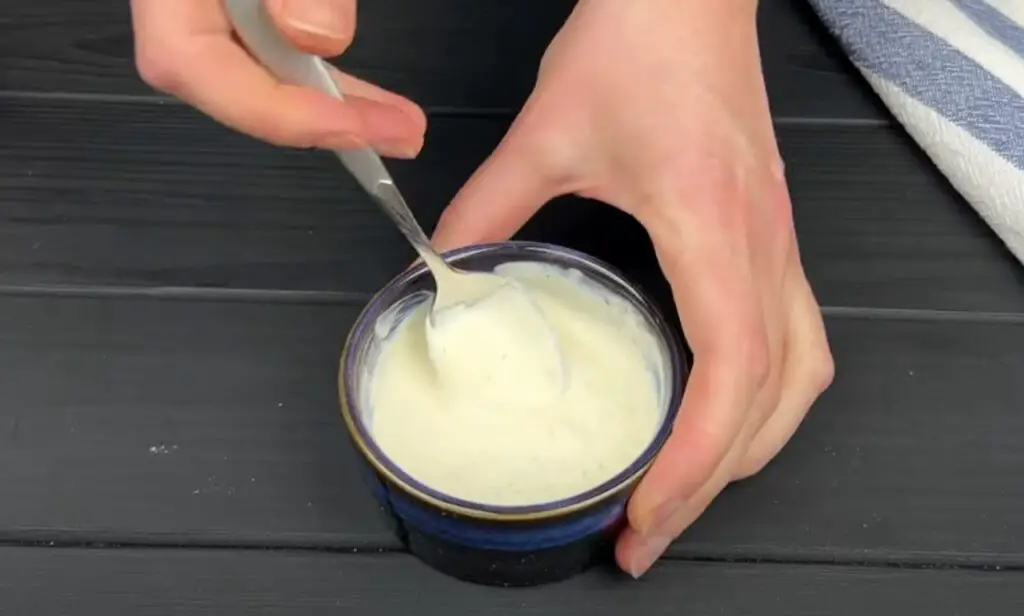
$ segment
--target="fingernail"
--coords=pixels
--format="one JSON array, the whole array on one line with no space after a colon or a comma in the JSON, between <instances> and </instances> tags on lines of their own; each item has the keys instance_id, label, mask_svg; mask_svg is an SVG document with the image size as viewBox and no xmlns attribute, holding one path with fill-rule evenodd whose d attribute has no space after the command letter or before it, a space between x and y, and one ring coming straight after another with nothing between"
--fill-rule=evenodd
<instances>
[{"instance_id":1,"label":"fingernail","mask_svg":"<svg viewBox=\"0 0 1024 616\"><path fill-rule=\"evenodd\" d=\"M667 536L653 536L645 539L642 545L637 548L627 568L627 572L636 580L647 572L665 551L673 539Z\"/></svg>"},{"instance_id":2,"label":"fingernail","mask_svg":"<svg viewBox=\"0 0 1024 616\"><path fill-rule=\"evenodd\" d=\"M343 14L333 8L336 4L322 0L275 0L278 4L279 14L292 27L310 34L335 39L345 38L347 27Z\"/></svg>"},{"instance_id":3,"label":"fingernail","mask_svg":"<svg viewBox=\"0 0 1024 616\"><path fill-rule=\"evenodd\" d=\"M664 528L669 525L685 505L684 500L674 499L665 502L654 508L647 521L644 529L638 529L643 535L658 535L665 534L668 529Z\"/></svg>"},{"instance_id":4,"label":"fingernail","mask_svg":"<svg viewBox=\"0 0 1024 616\"><path fill-rule=\"evenodd\" d=\"M384 140L382 141L374 142L373 147L381 155L393 158L408 159L412 159L418 156L420 149L415 146L409 145L407 141L390 141Z\"/></svg>"}]
</instances>

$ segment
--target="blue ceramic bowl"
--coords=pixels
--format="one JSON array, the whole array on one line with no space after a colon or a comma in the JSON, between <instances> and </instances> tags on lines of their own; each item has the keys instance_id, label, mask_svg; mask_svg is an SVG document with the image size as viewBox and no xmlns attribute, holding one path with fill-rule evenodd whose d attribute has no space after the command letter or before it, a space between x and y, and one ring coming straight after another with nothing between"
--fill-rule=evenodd
<instances>
[{"instance_id":1,"label":"blue ceramic bowl","mask_svg":"<svg viewBox=\"0 0 1024 616\"><path fill-rule=\"evenodd\" d=\"M489 271L500 264L513 261L536 261L576 269L630 301L644 315L662 343L666 369L662 379L667 401L659 428L642 454L612 479L584 493L563 500L526 506L497 506L468 502L442 493L415 480L389 459L375 443L361 404L368 381L364 367L375 359L379 343L374 330L378 316L414 293L434 290L433 279L421 262L395 278L368 303L350 333L343 352L339 380L342 414L364 467L364 475L399 538L415 556L441 572L466 581L491 585L526 586L566 579L611 556L613 541L624 521L626 501L670 433L687 377L687 364L679 342L653 304L617 271L592 257L559 246L528 242L508 242L468 247L448 253L446 259L466 270Z\"/></svg>"}]
</instances>

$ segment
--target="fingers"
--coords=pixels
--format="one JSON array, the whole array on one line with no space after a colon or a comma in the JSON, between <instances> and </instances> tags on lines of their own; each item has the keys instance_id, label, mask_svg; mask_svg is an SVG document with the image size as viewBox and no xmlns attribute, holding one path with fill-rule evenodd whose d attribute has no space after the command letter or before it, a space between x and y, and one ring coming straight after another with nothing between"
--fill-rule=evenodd
<instances>
[{"instance_id":1,"label":"fingers","mask_svg":"<svg viewBox=\"0 0 1024 616\"><path fill-rule=\"evenodd\" d=\"M621 534L616 549L616 556L621 567L635 577L642 575L664 551L672 541L699 517L729 482L757 473L777 454L794 433L814 401L831 383L834 369L820 312L803 272L797 261L788 274L783 292L788 310L784 323L786 354L782 362L779 394L769 385L763 388L735 439L708 479L690 497L658 510L649 526L635 520L643 512L630 507L630 526ZM679 451L677 435L682 431L677 423L676 431L655 464ZM672 481L656 486L647 476L641 486L658 492L672 489ZM771 413L762 423L766 410Z\"/></svg>"},{"instance_id":2,"label":"fingers","mask_svg":"<svg viewBox=\"0 0 1024 616\"><path fill-rule=\"evenodd\" d=\"M324 57L332 57L342 54L353 41L356 28L356 0L264 0L267 12L280 30L291 42L308 53Z\"/></svg>"},{"instance_id":3,"label":"fingers","mask_svg":"<svg viewBox=\"0 0 1024 616\"><path fill-rule=\"evenodd\" d=\"M344 73L332 67L330 71L341 92L346 96L346 104L355 109L360 119L363 139L382 155L397 158L415 158L423 148L427 124L426 114L418 105L406 98Z\"/></svg>"},{"instance_id":4,"label":"fingers","mask_svg":"<svg viewBox=\"0 0 1024 616\"><path fill-rule=\"evenodd\" d=\"M630 503L629 514L630 525L643 534L652 535L663 534L665 524L676 517L679 510L688 506L688 502L700 488L706 484L725 458L744 423L749 398L745 391L750 388L733 369L733 361L740 361L737 354L722 354L717 358L697 359L689 380L680 411L672 434L642 482Z\"/></svg>"},{"instance_id":5,"label":"fingers","mask_svg":"<svg viewBox=\"0 0 1024 616\"><path fill-rule=\"evenodd\" d=\"M718 224L671 215L683 208L659 207L652 210L659 218L641 220L653 240L661 267L671 283L677 308L695 358L672 434L628 504L629 531L624 534L619 546L620 563L636 576L647 569L673 538L696 519L731 479L732 470L760 422L757 410L775 403L761 394L771 379L773 352L758 287L754 281L750 256L742 241L742 231L717 228ZM720 241L722 237L730 237L731 242Z\"/></svg>"},{"instance_id":6,"label":"fingers","mask_svg":"<svg viewBox=\"0 0 1024 616\"><path fill-rule=\"evenodd\" d=\"M520 138L514 125L504 140L463 187L442 214L433 234L432 242L437 250L444 251L467 245L506 240L522 227L546 202L557 195L554 184L545 180L545 170L539 166L524 138Z\"/></svg>"},{"instance_id":7,"label":"fingers","mask_svg":"<svg viewBox=\"0 0 1024 616\"><path fill-rule=\"evenodd\" d=\"M644 534L629 526L621 533L616 545L616 559L620 567L636 579L644 574L665 551L673 540L694 522L729 483L729 469L732 465L728 462L722 464L707 482L687 501L662 522L657 532ZM741 449L736 448L729 453L729 458L736 458Z\"/></svg>"},{"instance_id":8,"label":"fingers","mask_svg":"<svg viewBox=\"0 0 1024 616\"><path fill-rule=\"evenodd\" d=\"M642 221L652 237L661 266L671 284L676 305L695 359L672 435L646 475L630 503L629 518L632 527L644 534L657 533L659 524L673 517L675 511L705 485L722 462L743 426L756 395L768 378L770 353L758 295L752 281L746 254L718 240L707 224L661 218L655 221ZM702 229L700 234L689 230Z\"/></svg>"},{"instance_id":9,"label":"fingers","mask_svg":"<svg viewBox=\"0 0 1024 616\"><path fill-rule=\"evenodd\" d=\"M207 0L132 0L132 13L136 36L136 56L139 72L150 86L180 98L227 126L277 145L342 149L371 145L387 156L412 157L422 146L425 119L415 105L363 82L335 74L345 87L355 87L356 93L345 102L312 90L281 84L255 62L243 48L233 40L231 27L219 2Z\"/></svg>"},{"instance_id":10,"label":"fingers","mask_svg":"<svg viewBox=\"0 0 1024 616\"><path fill-rule=\"evenodd\" d=\"M743 450L741 433L750 397L744 392L750 387L736 377L726 359L730 355L722 355L722 360L708 361L697 360L672 434L641 483L627 507L629 527L619 541L618 558L624 569L636 578L642 575L666 549L670 542L697 519L731 479L738 452Z\"/></svg>"},{"instance_id":11,"label":"fingers","mask_svg":"<svg viewBox=\"0 0 1024 616\"><path fill-rule=\"evenodd\" d=\"M792 287L790 294L786 357L783 371L780 398L776 409L750 443L743 457L734 470L733 479L739 480L760 472L781 450L792 437L816 399L829 387L834 377L835 368L820 310L802 269L798 265L791 271Z\"/></svg>"}]
</instances>

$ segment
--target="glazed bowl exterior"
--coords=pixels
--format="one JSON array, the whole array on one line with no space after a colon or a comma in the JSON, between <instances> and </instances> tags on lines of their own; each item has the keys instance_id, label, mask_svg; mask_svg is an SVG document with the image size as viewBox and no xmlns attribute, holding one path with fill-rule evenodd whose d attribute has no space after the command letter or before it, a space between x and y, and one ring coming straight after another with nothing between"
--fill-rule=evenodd
<instances>
[{"instance_id":1,"label":"glazed bowl exterior","mask_svg":"<svg viewBox=\"0 0 1024 616\"><path fill-rule=\"evenodd\" d=\"M413 555L439 571L462 580L489 585L528 586L566 579L611 556L614 538L624 522L626 501L670 434L689 372L679 341L655 306L615 269L587 255L563 247L535 242L506 242L468 247L445 254L447 260L465 270L490 271L500 264L519 261L540 262L577 270L631 302L644 316L663 345L666 369L663 379L667 403L658 428L647 448L633 463L605 483L579 495L558 501L524 506L495 506L459 500L421 484L391 461L374 442L365 408L359 403L368 384L366 364L373 361L379 342L375 329L378 317L413 294L434 290L434 280L421 262L396 277L369 301L350 332L342 353L339 382L342 415L371 491L396 534Z\"/></svg>"}]
</instances>

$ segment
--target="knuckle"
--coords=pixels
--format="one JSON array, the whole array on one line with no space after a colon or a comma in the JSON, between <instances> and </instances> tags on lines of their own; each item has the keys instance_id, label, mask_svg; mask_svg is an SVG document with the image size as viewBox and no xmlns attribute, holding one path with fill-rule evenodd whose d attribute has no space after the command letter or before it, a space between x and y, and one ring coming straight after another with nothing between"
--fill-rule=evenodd
<instances>
[{"instance_id":1,"label":"knuckle","mask_svg":"<svg viewBox=\"0 0 1024 616\"><path fill-rule=\"evenodd\" d=\"M762 472L768 465L772 461L773 457L765 453L758 452L753 454L749 453L743 458L735 470L734 475L734 481L740 481L752 477Z\"/></svg>"},{"instance_id":2,"label":"knuckle","mask_svg":"<svg viewBox=\"0 0 1024 616\"><path fill-rule=\"evenodd\" d=\"M531 174L537 180L537 184L544 187L553 194L585 193L585 187L581 181L584 175L576 170L569 146L558 138L530 136L515 143L514 147L517 151L515 157L523 161Z\"/></svg>"},{"instance_id":3,"label":"knuckle","mask_svg":"<svg viewBox=\"0 0 1024 616\"><path fill-rule=\"evenodd\" d=\"M541 130L536 130L531 127L522 131L522 135L529 135L523 142L525 152L536 169L549 174L560 174L569 167L576 154L573 147L563 136L560 132Z\"/></svg>"},{"instance_id":4,"label":"knuckle","mask_svg":"<svg viewBox=\"0 0 1024 616\"><path fill-rule=\"evenodd\" d=\"M181 89L184 79L184 73L180 64L174 61L172 54L158 54L143 48L137 51L135 61L136 69L142 81L157 91L175 94Z\"/></svg>"},{"instance_id":5,"label":"knuckle","mask_svg":"<svg viewBox=\"0 0 1024 616\"><path fill-rule=\"evenodd\" d=\"M828 389L834 381L836 371L834 358L827 344L823 344L812 356L808 368L808 377L811 387L814 389L815 393L819 395Z\"/></svg>"},{"instance_id":6,"label":"knuckle","mask_svg":"<svg viewBox=\"0 0 1024 616\"><path fill-rule=\"evenodd\" d=\"M831 350L824 325L819 318L814 322L804 322L801 326L804 330L794 345L794 351L796 355L793 359L795 363L794 385L814 399L819 396L831 386L835 378L836 370L835 360Z\"/></svg>"},{"instance_id":7,"label":"knuckle","mask_svg":"<svg viewBox=\"0 0 1024 616\"><path fill-rule=\"evenodd\" d=\"M586 165L576 141L572 138L573 130L566 127L553 125L549 114L545 111L546 103L536 97L531 97L507 133L503 145L516 150L518 157L530 164L532 173L546 185L561 193L575 192L583 188L578 184Z\"/></svg>"}]
</instances>

